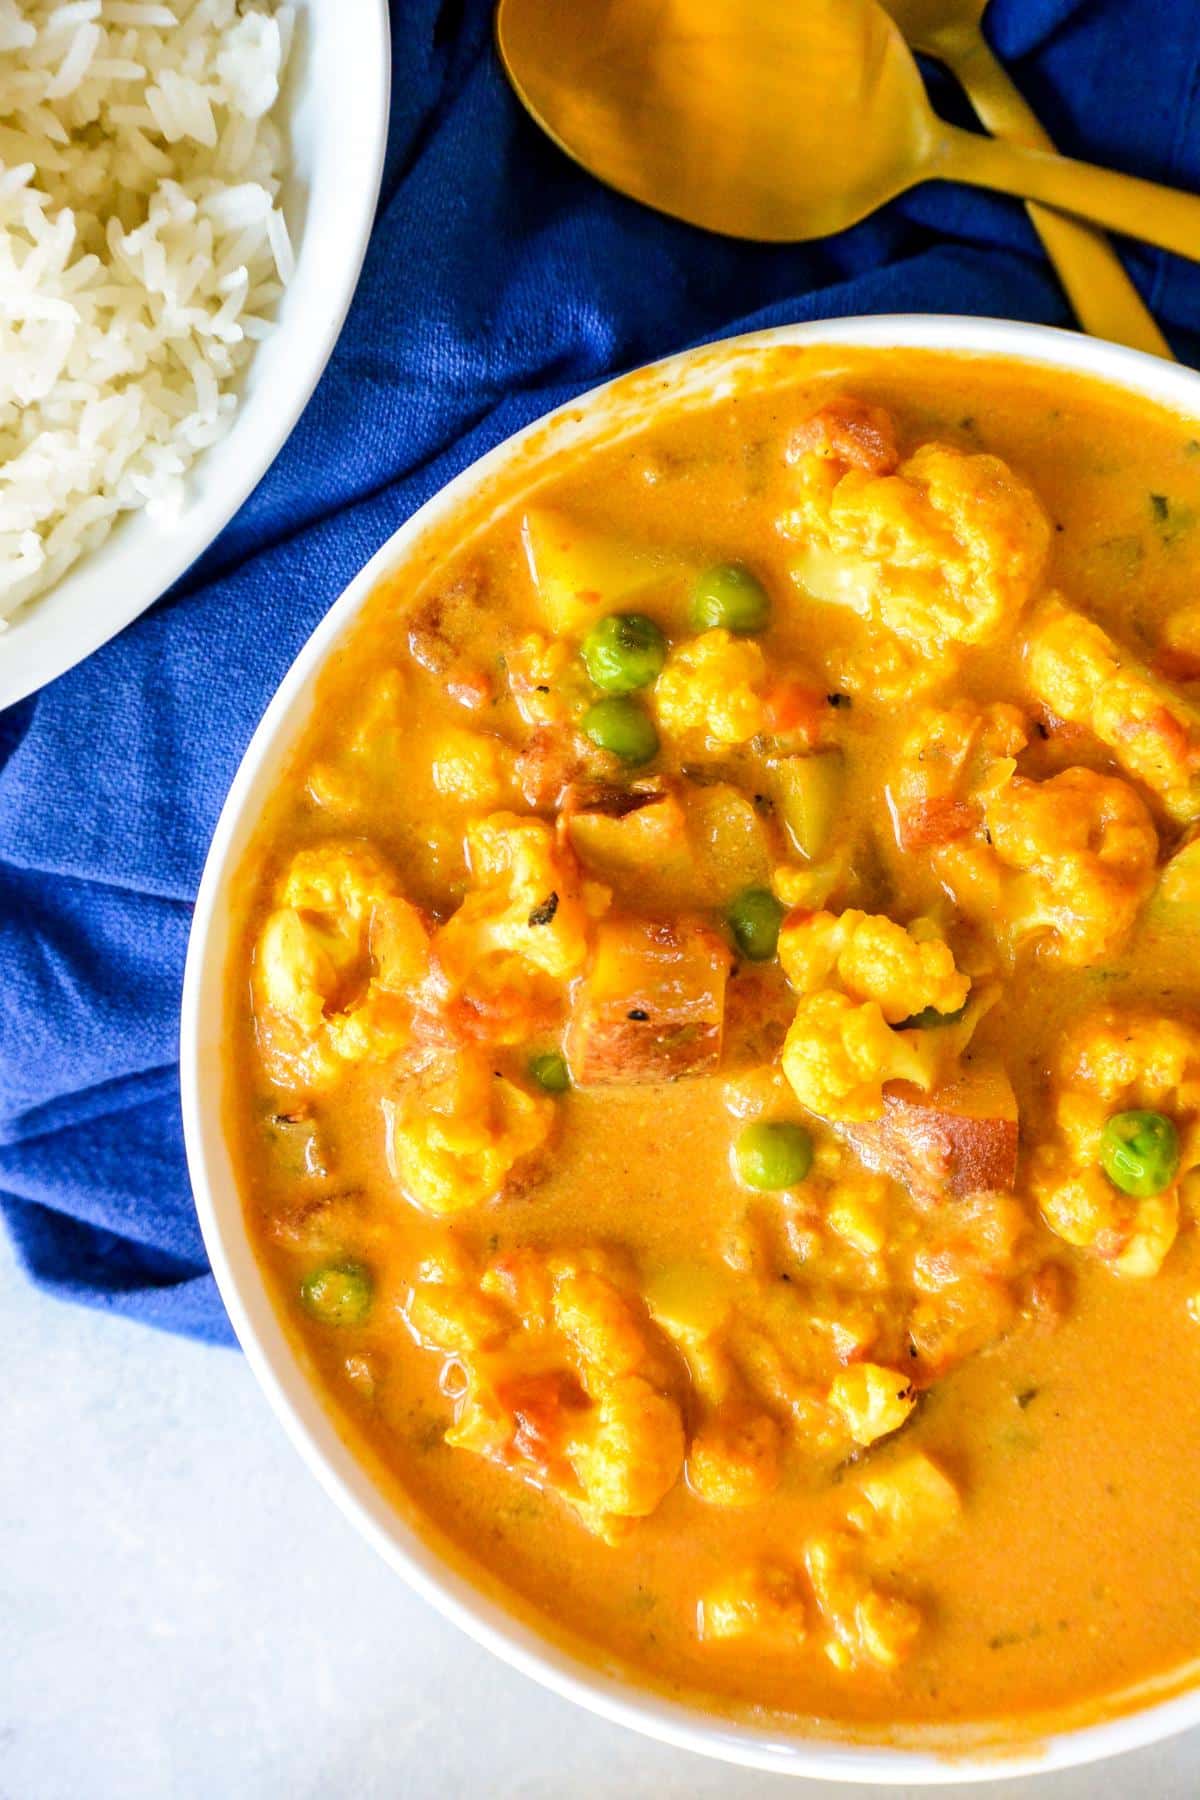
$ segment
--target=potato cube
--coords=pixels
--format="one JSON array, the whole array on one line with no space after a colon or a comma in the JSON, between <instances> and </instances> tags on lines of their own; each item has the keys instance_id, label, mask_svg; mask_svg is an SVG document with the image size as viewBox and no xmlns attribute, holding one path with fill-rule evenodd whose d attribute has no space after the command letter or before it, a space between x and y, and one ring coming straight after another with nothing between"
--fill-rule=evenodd
<instances>
[{"instance_id":1,"label":"potato cube","mask_svg":"<svg viewBox=\"0 0 1200 1800\"><path fill-rule=\"evenodd\" d=\"M863 1521L864 1529L896 1540L898 1544L913 1547L953 1524L961 1515L961 1503L957 1488L947 1475L925 1453L915 1452L862 1481L861 1490L871 1512Z\"/></svg>"},{"instance_id":2,"label":"potato cube","mask_svg":"<svg viewBox=\"0 0 1200 1800\"><path fill-rule=\"evenodd\" d=\"M547 626L556 634L580 634L601 616L632 603L636 595L655 581L661 571L653 553L587 526L556 509L533 507L526 513L521 526L522 545Z\"/></svg>"},{"instance_id":3,"label":"potato cube","mask_svg":"<svg viewBox=\"0 0 1200 1800\"><path fill-rule=\"evenodd\" d=\"M566 1043L572 1076L578 1087L661 1081L714 1071L721 1052L726 984L731 954L715 932L699 924L670 924L619 916L599 924L592 964L575 997Z\"/></svg>"},{"instance_id":4,"label":"potato cube","mask_svg":"<svg viewBox=\"0 0 1200 1800\"><path fill-rule=\"evenodd\" d=\"M780 758L774 765L773 778L780 814L794 848L811 863L824 855L832 838L845 783L845 769L842 754L835 749L814 753Z\"/></svg>"},{"instance_id":5,"label":"potato cube","mask_svg":"<svg viewBox=\"0 0 1200 1800\"><path fill-rule=\"evenodd\" d=\"M1012 1191L1016 1176L1018 1141L1017 1104L1009 1078L1001 1065L981 1062L964 1068L958 1078L927 1094L911 1084L900 1082L885 1087L882 1116L845 1126L845 1134L869 1163L882 1169L922 1198L936 1200L984 1191Z\"/></svg>"},{"instance_id":6,"label":"potato cube","mask_svg":"<svg viewBox=\"0 0 1200 1800\"><path fill-rule=\"evenodd\" d=\"M767 1563L743 1569L724 1579L704 1595L699 1607L699 1635L704 1642L754 1637L785 1650L803 1644L808 1632L807 1610L801 1581L794 1570L781 1565Z\"/></svg>"}]
</instances>

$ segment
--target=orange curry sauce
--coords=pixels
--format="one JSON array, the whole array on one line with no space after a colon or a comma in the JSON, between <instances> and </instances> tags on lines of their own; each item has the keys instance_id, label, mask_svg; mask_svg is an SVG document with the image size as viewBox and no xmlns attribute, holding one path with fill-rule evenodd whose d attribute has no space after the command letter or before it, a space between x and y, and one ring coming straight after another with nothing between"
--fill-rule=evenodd
<instances>
[{"instance_id":1,"label":"orange curry sauce","mask_svg":"<svg viewBox=\"0 0 1200 1800\"><path fill-rule=\"evenodd\" d=\"M466 1568L550 1633L654 1686L720 1710L863 1730L1063 1715L1175 1670L1199 1650L1200 1012L1200 689L1200 440L1182 420L1079 379L980 359L904 353L793 357L720 403L661 412L644 431L572 460L415 583L402 571L384 585L328 670L314 715L239 880L243 924L229 976L228 1123L263 1274L340 1426ZM580 650L599 620L635 613L663 634L612 723ZM1162 1116L1174 1147L1138 1195L1106 1173L1106 1121L1132 1109ZM761 1124L792 1124L765 1170L743 1154Z\"/></svg>"}]
</instances>

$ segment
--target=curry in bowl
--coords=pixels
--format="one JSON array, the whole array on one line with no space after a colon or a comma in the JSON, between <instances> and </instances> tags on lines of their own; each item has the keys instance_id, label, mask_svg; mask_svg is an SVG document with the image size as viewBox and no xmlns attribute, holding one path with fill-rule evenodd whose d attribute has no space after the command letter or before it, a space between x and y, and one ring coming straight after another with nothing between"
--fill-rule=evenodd
<instances>
[{"instance_id":1,"label":"curry in bowl","mask_svg":"<svg viewBox=\"0 0 1200 1800\"><path fill-rule=\"evenodd\" d=\"M659 408L646 428L559 464L434 561L386 580L337 652L238 880L227 1119L251 1234L274 1298L341 1426L478 1577L576 1651L713 1710L860 1732L1100 1712L1200 1653L1196 1395L1200 1377L1200 636L1200 437L1175 415L1076 376L980 357L782 350L710 404Z\"/></svg>"}]
</instances>

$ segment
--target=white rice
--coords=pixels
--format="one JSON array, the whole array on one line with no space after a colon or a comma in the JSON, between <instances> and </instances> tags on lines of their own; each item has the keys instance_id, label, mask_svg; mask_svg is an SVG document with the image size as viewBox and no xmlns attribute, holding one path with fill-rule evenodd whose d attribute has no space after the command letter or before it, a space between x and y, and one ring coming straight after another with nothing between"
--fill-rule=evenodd
<instances>
[{"instance_id":1,"label":"white rice","mask_svg":"<svg viewBox=\"0 0 1200 1800\"><path fill-rule=\"evenodd\" d=\"M295 17L286 0L0 0L0 623L102 541L120 512L138 507L169 524L181 506L192 460L227 429L237 405L236 383L294 267L293 250L277 200L287 152L274 110Z\"/></svg>"}]
</instances>

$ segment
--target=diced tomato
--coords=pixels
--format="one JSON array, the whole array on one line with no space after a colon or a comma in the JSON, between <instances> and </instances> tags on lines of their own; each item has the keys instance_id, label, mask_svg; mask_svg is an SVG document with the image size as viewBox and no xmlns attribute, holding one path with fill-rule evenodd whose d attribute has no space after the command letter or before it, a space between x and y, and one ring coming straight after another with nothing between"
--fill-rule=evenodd
<instances>
[{"instance_id":1,"label":"diced tomato","mask_svg":"<svg viewBox=\"0 0 1200 1800\"><path fill-rule=\"evenodd\" d=\"M512 1417L514 1425L510 1446L514 1459L523 1460L548 1471L556 1458L567 1414L583 1411L590 1404L578 1380L569 1371L559 1369L515 1376L497 1385L496 1396L500 1404Z\"/></svg>"},{"instance_id":2,"label":"diced tomato","mask_svg":"<svg viewBox=\"0 0 1200 1800\"><path fill-rule=\"evenodd\" d=\"M1036 1327L1042 1330L1055 1329L1069 1313L1072 1297L1072 1280L1069 1270L1060 1262L1048 1261L1035 1271L1028 1280L1024 1296L1024 1310Z\"/></svg>"},{"instance_id":3,"label":"diced tomato","mask_svg":"<svg viewBox=\"0 0 1200 1800\"><path fill-rule=\"evenodd\" d=\"M1100 1230L1093 1241L1093 1247L1097 1255L1105 1261L1115 1260L1125 1249L1131 1235L1129 1229L1114 1228Z\"/></svg>"},{"instance_id":4,"label":"diced tomato","mask_svg":"<svg viewBox=\"0 0 1200 1800\"><path fill-rule=\"evenodd\" d=\"M873 475L891 474L899 463L893 421L885 410L848 397L839 397L830 401L799 427L792 437L789 453L792 459L807 454L814 454L855 467Z\"/></svg>"},{"instance_id":5,"label":"diced tomato","mask_svg":"<svg viewBox=\"0 0 1200 1800\"><path fill-rule=\"evenodd\" d=\"M510 1043L552 1023L555 1009L546 998L515 987L477 988L469 986L447 1004L443 1015L451 1037L461 1042Z\"/></svg>"},{"instance_id":6,"label":"diced tomato","mask_svg":"<svg viewBox=\"0 0 1200 1800\"><path fill-rule=\"evenodd\" d=\"M1177 769L1186 770L1200 765L1200 744L1193 743L1185 726L1166 706L1159 706L1145 718L1129 718L1119 727L1119 735L1128 742L1140 740L1156 740L1158 749Z\"/></svg>"},{"instance_id":7,"label":"diced tomato","mask_svg":"<svg viewBox=\"0 0 1200 1800\"><path fill-rule=\"evenodd\" d=\"M1045 705L1039 705L1033 709L1033 715L1043 741L1052 740L1061 745L1074 743L1079 745L1088 739L1088 733L1083 726L1062 718Z\"/></svg>"},{"instance_id":8,"label":"diced tomato","mask_svg":"<svg viewBox=\"0 0 1200 1800\"><path fill-rule=\"evenodd\" d=\"M558 807L566 789L585 771L584 743L573 729L559 726L547 726L535 730L515 761L515 773L518 786L527 804L538 810L552 810Z\"/></svg>"},{"instance_id":9,"label":"diced tomato","mask_svg":"<svg viewBox=\"0 0 1200 1800\"><path fill-rule=\"evenodd\" d=\"M825 694L797 678L785 677L772 682L764 694L764 711L767 728L774 735L796 738L808 748L818 743L829 710Z\"/></svg>"},{"instance_id":10,"label":"diced tomato","mask_svg":"<svg viewBox=\"0 0 1200 1800\"><path fill-rule=\"evenodd\" d=\"M947 796L941 796L910 805L899 815L898 830L901 849L908 850L931 847L951 841L974 830L981 817L978 805Z\"/></svg>"},{"instance_id":11,"label":"diced tomato","mask_svg":"<svg viewBox=\"0 0 1200 1800\"><path fill-rule=\"evenodd\" d=\"M447 695L457 703L471 710L480 710L491 703L494 695L494 687L490 676L482 670L464 668L447 677L446 687Z\"/></svg>"},{"instance_id":12,"label":"diced tomato","mask_svg":"<svg viewBox=\"0 0 1200 1800\"><path fill-rule=\"evenodd\" d=\"M1194 744L1186 728L1180 720L1165 707L1159 707L1147 723L1147 731L1159 738L1166 753L1174 764L1180 767L1195 767L1200 761L1200 745Z\"/></svg>"}]
</instances>

